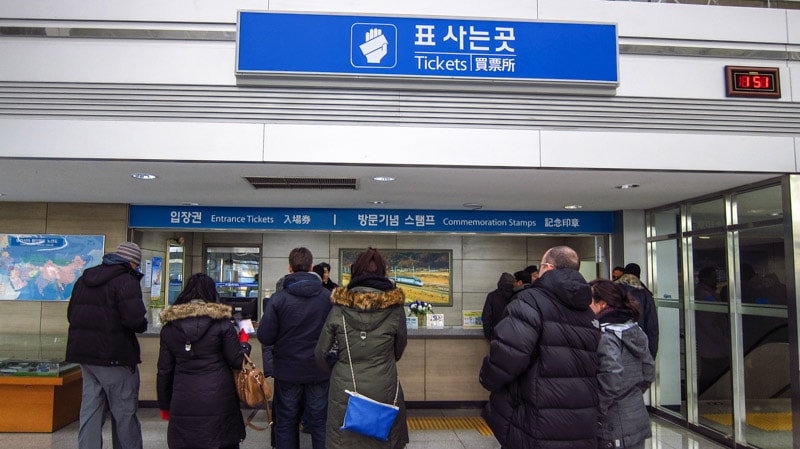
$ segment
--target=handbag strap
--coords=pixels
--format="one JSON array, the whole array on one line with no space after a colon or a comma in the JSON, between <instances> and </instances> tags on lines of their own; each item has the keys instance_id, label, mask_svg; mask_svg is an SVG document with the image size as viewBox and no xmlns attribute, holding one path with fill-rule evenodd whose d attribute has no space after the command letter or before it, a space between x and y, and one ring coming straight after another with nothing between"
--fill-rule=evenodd
<instances>
[{"instance_id":1,"label":"handbag strap","mask_svg":"<svg viewBox=\"0 0 800 449\"><path fill-rule=\"evenodd\" d=\"M253 420L259 410L258 408L254 409L245 420L245 425L254 429L254 430L263 431L271 427L274 425L270 403L270 397L265 390L264 395L265 399L264 402L267 418L267 426L261 427L254 424ZM246 352L244 356L242 364L242 371L254 370L258 368ZM264 389L263 385L266 383L266 378L262 373L261 377L262 387L262 392Z\"/></svg>"},{"instance_id":2,"label":"handbag strap","mask_svg":"<svg viewBox=\"0 0 800 449\"><path fill-rule=\"evenodd\" d=\"M356 383L354 373L352 361L350 349L349 342L347 334L346 321L344 315L342 315L343 327L348 356L348 360L354 387L354 392L358 393L357 390Z\"/></svg>"},{"instance_id":3,"label":"handbag strap","mask_svg":"<svg viewBox=\"0 0 800 449\"><path fill-rule=\"evenodd\" d=\"M353 381L354 388L354 392L357 393L356 383L354 373L350 350L349 342L347 334L346 322L344 314L342 315L343 327L348 356L348 360ZM393 405L397 406L397 401L399 393L399 375L396 382L396 390Z\"/></svg>"}]
</instances>

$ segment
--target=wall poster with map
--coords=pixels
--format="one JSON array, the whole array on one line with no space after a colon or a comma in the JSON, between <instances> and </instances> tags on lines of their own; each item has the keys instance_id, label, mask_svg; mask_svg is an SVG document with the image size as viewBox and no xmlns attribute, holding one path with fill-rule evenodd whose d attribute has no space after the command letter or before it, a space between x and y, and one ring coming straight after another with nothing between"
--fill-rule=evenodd
<instances>
[{"instance_id":1,"label":"wall poster with map","mask_svg":"<svg viewBox=\"0 0 800 449\"><path fill-rule=\"evenodd\" d=\"M379 249L387 264L387 276L395 282L398 288L404 291L406 303L410 303L417 300L427 302L434 306L452 306L452 250ZM350 279L350 267L358 255L362 253L365 249L340 249L340 284L346 286Z\"/></svg>"},{"instance_id":2,"label":"wall poster with map","mask_svg":"<svg viewBox=\"0 0 800 449\"><path fill-rule=\"evenodd\" d=\"M104 235L30 235L0 234L0 300L46 300L65 301L70 298L75 282L85 269L101 264L104 253Z\"/></svg>"}]
</instances>

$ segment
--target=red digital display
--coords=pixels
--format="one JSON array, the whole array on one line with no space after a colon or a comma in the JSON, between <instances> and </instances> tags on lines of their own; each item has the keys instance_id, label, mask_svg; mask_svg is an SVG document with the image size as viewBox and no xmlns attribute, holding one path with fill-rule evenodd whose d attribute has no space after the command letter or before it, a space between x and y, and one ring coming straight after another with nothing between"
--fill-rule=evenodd
<instances>
[{"instance_id":1,"label":"red digital display","mask_svg":"<svg viewBox=\"0 0 800 449\"><path fill-rule=\"evenodd\" d=\"M778 68L746 67L725 66L727 91L726 95L730 97L759 97L780 98L780 81Z\"/></svg>"}]
</instances>

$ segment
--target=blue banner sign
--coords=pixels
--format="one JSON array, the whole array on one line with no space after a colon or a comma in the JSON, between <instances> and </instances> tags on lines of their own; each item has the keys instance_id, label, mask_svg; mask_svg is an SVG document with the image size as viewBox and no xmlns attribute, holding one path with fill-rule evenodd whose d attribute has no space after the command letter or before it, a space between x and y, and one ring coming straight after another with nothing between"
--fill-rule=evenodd
<instances>
[{"instance_id":1,"label":"blue banner sign","mask_svg":"<svg viewBox=\"0 0 800 449\"><path fill-rule=\"evenodd\" d=\"M613 212L540 212L494 211L417 210L306 209L168 206L153 206L131 205L130 210L129 227L134 228L240 230L273 231L295 230L300 231L360 231L412 233L419 232L480 233L551 233L556 234L613 233Z\"/></svg>"},{"instance_id":2,"label":"blue banner sign","mask_svg":"<svg viewBox=\"0 0 800 449\"><path fill-rule=\"evenodd\" d=\"M616 24L557 23L528 21L520 22L439 18L330 15L240 11L237 35L237 74L322 74L366 76L422 77L574 82L618 85L618 50Z\"/></svg>"}]
</instances>

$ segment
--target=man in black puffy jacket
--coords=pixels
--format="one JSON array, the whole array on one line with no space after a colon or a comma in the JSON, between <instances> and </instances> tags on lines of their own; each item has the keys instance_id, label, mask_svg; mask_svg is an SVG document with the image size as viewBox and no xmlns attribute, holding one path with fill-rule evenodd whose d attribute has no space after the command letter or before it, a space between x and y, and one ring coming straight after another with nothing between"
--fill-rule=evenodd
<instances>
[{"instance_id":1,"label":"man in black puffy jacket","mask_svg":"<svg viewBox=\"0 0 800 449\"><path fill-rule=\"evenodd\" d=\"M597 445L598 391L596 376L598 364L597 350L600 338L599 326L591 309L591 288L579 272L579 257L572 248L559 246L547 250L540 266L540 277L532 286L519 292L506 309L506 315L495 327L496 339L491 342L489 355L484 359L480 373L480 383L492 393L482 415L504 449L554 448L563 449L595 449Z\"/></svg>"},{"instance_id":2,"label":"man in black puffy jacket","mask_svg":"<svg viewBox=\"0 0 800 449\"><path fill-rule=\"evenodd\" d=\"M325 431L330 373L317 365L314 352L324 324L332 307L331 292L324 288L320 277L312 272L313 258L309 249L300 247L293 249L289 255L289 274L284 279L283 288L271 296L256 334L262 345L273 346L275 443L277 448L297 448L299 443L299 424L304 410L307 421L304 426L311 435L313 449L325 449Z\"/></svg>"},{"instance_id":3,"label":"man in black puffy jacket","mask_svg":"<svg viewBox=\"0 0 800 449\"><path fill-rule=\"evenodd\" d=\"M79 449L99 449L103 447L102 430L107 409L113 420L112 433L114 449L141 449L143 445L140 423L136 415L140 381L138 366L141 361L139 344L135 334L145 332L148 324L140 284L142 274L136 271L141 262L142 254L137 244L126 242L119 245L114 253L105 254L101 265L86 270L76 282L67 310L69 324L66 361L81 364L83 385L78 442Z\"/></svg>"}]
</instances>

